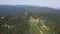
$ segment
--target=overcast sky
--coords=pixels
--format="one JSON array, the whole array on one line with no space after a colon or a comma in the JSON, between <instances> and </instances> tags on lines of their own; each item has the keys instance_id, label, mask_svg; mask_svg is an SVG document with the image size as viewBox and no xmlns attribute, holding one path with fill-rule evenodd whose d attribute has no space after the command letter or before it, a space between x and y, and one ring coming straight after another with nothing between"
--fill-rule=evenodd
<instances>
[{"instance_id":1,"label":"overcast sky","mask_svg":"<svg viewBox=\"0 0 60 34\"><path fill-rule=\"evenodd\" d=\"M0 5L29 5L42 6L54 8L60 8L60 0L0 0Z\"/></svg>"}]
</instances>

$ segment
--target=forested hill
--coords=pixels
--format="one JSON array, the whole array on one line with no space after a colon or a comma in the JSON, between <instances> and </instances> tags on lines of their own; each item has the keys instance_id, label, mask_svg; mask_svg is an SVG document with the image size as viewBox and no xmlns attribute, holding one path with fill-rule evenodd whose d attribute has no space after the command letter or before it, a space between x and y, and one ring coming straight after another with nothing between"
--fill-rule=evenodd
<instances>
[{"instance_id":1,"label":"forested hill","mask_svg":"<svg viewBox=\"0 0 60 34\"><path fill-rule=\"evenodd\" d=\"M23 14L27 11L29 13L40 13L44 12L47 13L51 13L60 14L60 10L58 9L56 9L45 7L34 6L24 5L15 5L17 6L11 5L0 5L0 15L6 16L7 15L14 15L19 14Z\"/></svg>"},{"instance_id":2,"label":"forested hill","mask_svg":"<svg viewBox=\"0 0 60 34\"><path fill-rule=\"evenodd\" d=\"M46 7L32 6L26 5L18 5L14 6L10 5L0 5L0 34L29 34L27 33L32 34L60 34L60 10L59 9L55 9ZM19 16L18 17L18 15L19 15Z\"/></svg>"}]
</instances>

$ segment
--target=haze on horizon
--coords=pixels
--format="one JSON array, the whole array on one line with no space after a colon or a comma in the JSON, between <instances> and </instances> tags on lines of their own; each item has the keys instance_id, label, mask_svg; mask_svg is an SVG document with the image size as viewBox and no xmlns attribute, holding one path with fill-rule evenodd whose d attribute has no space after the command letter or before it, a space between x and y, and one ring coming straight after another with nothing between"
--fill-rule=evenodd
<instances>
[{"instance_id":1,"label":"haze on horizon","mask_svg":"<svg viewBox=\"0 0 60 34\"><path fill-rule=\"evenodd\" d=\"M0 5L29 5L40 6L47 7L56 8L60 8L60 0L0 0Z\"/></svg>"}]
</instances>

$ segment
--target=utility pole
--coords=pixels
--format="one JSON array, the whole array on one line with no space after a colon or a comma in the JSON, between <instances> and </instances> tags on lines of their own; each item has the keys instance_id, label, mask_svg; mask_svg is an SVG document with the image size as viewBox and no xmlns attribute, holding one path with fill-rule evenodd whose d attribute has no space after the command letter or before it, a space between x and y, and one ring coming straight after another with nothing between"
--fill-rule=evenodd
<instances>
[{"instance_id":1,"label":"utility pole","mask_svg":"<svg viewBox=\"0 0 60 34\"><path fill-rule=\"evenodd\" d=\"M27 17L27 10L25 14L26 14Z\"/></svg>"},{"instance_id":2,"label":"utility pole","mask_svg":"<svg viewBox=\"0 0 60 34\"><path fill-rule=\"evenodd\" d=\"M28 14L26 10L25 14L26 18L25 19L26 30L26 34L29 34L29 29L28 18Z\"/></svg>"}]
</instances>

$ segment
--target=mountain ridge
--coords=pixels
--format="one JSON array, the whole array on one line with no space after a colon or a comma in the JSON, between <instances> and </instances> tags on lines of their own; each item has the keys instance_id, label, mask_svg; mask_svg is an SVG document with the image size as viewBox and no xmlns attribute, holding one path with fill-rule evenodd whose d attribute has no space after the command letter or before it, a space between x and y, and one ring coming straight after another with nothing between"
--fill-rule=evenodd
<instances>
[{"instance_id":1,"label":"mountain ridge","mask_svg":"<svg viewBox=\"0 0 60 34\"><path fill-rule=\"evenodd\" d=\"M0 5L0 15L13 15L20 14L24 14L27 10L28 13L32 13L36 12L40 13L41 12L49 13L53 13L60 14L60 10L59 9L55 9L47 7L41 7L37 6L25 5Z\"/></svg>"}]
</instances>

